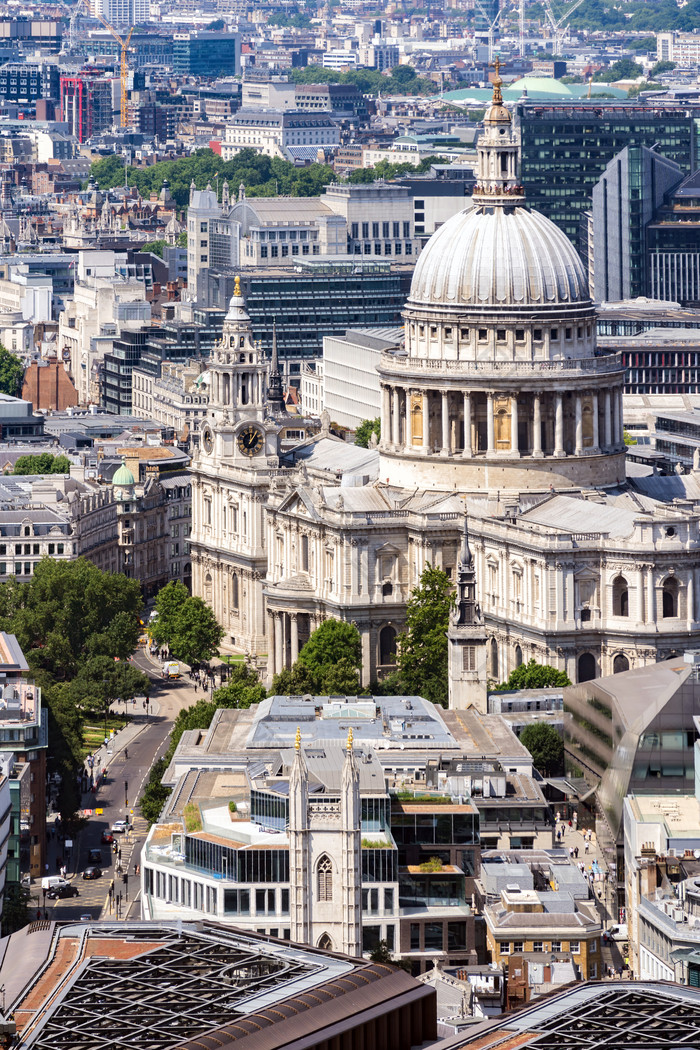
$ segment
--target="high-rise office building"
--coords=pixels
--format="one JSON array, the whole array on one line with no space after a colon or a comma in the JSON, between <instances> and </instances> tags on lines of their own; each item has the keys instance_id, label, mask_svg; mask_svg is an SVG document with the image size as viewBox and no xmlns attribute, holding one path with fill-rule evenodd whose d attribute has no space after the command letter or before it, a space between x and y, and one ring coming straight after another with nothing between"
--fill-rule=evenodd
<instances>
[{"instance_id":1,"label":"high-rise office building","mask_svg":"<svg viewBox=\"0 0 700 1050\"><path fill-rule=\"evenodd\" d=\"M215 77L225 75L235 75L240 73L240 37L234 33L194 31L175 34L173 46L173 71L177 74L191 75L205 77Z\"/></svg>"},{"instance_id":2,"label":"high-rise office building","mask_svg":"<svg viewBox=\"0 0 700 1050\"><path fill-rule=\"evenodd\" d=\"M71 132L75 135L80 143L86 142L94 135L110 127L113 121L112 86L112 79L101 76L97 71L84 70L74 75L60 77L61 118L70 125Z\"/></svg>"},{"instance_id":3,"label":"high-rise office building","mask_svg":"<svg viewBox=\"0 0 700 1050\"><path fill-rule=\"evenodd\" d=\"M530 207L544 214L558 225L577 246L581 248L580 223L589 206L593 188L612 159L628 146L655 146L657 152L677 163L686 175L697 168L697 146L696 113L693 108L678 103L608 102L593 99L561 102L518 102L515 115L520 128L522 151L521 177Z\"/></svg>"},{"instance_id":4,"label":"high-rise office building","mask_svg":"<svg viewBox=\"0 0 700 1050\"><path fill-rule=\"evenodd\" d=\"M610 162L593 189L593 276L591 292L596 302L625 300L647 295L648 289L646 230L657 209L662 205L665 195L683 180L683 172L679 164L644 146L631 146L624 149Z\"/></svg>"},{"instance_id":5,"label":"high-rise office building","mask_svg":"<svg viewBox=\"0 0 700 1050\"><path fill-rule=\"evenodd\" d=\"M150 19L150 9L149 0L95 0L94 12L115 26L130 26L148 23Z\"/></svg>"}]
</instances>

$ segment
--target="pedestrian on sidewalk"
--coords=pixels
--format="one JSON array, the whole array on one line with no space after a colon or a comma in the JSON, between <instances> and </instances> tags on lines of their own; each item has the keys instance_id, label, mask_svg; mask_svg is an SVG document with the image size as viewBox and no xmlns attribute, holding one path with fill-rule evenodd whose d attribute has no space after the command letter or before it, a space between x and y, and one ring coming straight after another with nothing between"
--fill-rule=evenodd
<instances>
[{"instance_id":1,"label":"pedestrian on sidewalk","mask_svg":"<svg viewBox=\"0 0 700 1050\"><path fill-rule=\"evenodd\" d=\"M589 852L589 845L590 845L588 840L586 840L584 850L585 854L588 854Z\"/></svg>"}]
</instances>

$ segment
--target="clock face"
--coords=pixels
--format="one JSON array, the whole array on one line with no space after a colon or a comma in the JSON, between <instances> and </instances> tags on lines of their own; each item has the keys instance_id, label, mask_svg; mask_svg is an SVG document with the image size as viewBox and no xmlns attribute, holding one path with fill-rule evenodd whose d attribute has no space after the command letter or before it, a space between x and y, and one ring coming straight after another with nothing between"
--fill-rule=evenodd
<instances>
[{"instance_id":1,"label":"clock face","mask_svg":"<svg viewBox=\"0 0 700 1050\"><path fill-rule=\"evenodd\" d=\"M214 446L214 439L211 431L208 427L202 430L202 443L206 453L211 454Z\"/></svg>"},{"instance_id":2,"label":"clock face","mask_svg":"<svg viewBox=\"0 0 700 1050\"><path fill-rule=\"evenodd\" d=\"M237 441L239 450L245 455L251 457L260 452L263 446L264 438L262 431L257 426L249 425L241 430L238 436Z\"/></svg>"}]
</instances>

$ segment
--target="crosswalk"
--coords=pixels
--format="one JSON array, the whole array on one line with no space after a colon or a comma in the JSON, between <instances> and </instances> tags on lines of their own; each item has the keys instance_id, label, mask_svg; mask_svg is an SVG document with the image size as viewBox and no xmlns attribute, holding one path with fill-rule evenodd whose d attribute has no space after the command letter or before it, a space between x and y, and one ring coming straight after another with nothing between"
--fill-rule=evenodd
<instances>
[{"instance_id":1,"label":"crosswalk","mask_svg":"<svg viewBox=\"0 0 700 1050\"><path fill-rule=\"evenodd\" d=\"M114 897L121 893L124 906L119 914L119 918L125 918L129 909L125 906L127 898L131 903L136 896L140 885L140 878L135 875L135 867L140 864L140 852L149 827L148 822L139 814L134 814L130 831L120 836L115 836L118 840L121 851L121 860L115 865L113 879ZM106 919L112 919L116 918L113 898L109 893L109 886L107 886L107 898L104 903L101 918ZM129 877L128 885L124 883L123 876L116 873L118 865Z\"/></svg>"}]
</instances>

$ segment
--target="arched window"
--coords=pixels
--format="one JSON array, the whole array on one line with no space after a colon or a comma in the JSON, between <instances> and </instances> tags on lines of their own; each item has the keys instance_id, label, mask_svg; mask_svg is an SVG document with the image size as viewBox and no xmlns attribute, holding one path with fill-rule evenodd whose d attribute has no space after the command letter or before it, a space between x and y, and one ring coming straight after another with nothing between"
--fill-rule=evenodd
<instances>
[{"instance_id":1,"label":"arched window","mask_svg":"<svg viewBox=\"0 0 700 1050\"><path fill-rule=\"evenodd\" d=\"M622 673L629 670L629 659L623 654L619 653L614 657L613 666L613 673L615 674Z\"/></svg>"},{"instance_id":2,"label":"arched window","mask_svg":"<svg viewBox=\"0 0 700 1050\"><path fill-rule=\"evenodd\" d=\"M319 901L332 901L333 897L333 866L331 861L326 853L319 860L317 866L317 889Z\"/></svg>"},{"instance_id":3,"label":"arched window","mask_svg":"<svg viewBox=\"0 0 700 1050\"><path fill-rule=\"evenodd\" d=\"M379 636L379 650L380 648L379 661L380 666L394 663L396 658L396 631L394 627L387 625L381 629Z\"/></svg>"},{"instance_id":4,"label":"arched window","mask_svg":"<svg viewBox=\"0 0 700 1050\"><path fill-rule=\"evenodd\" d=\"M514 654L515 658L515 666L518 667L523 664L523 658L522 649L520 645L516 645Z\"/></svg>"},{"instance_id":5,"label":"arched window","mask_svg":"<svg viewBox=\"0 0 700 1050\"><path fill-rule=\"evenodd\" d=\"M231 581L231 595L232 607L237 610L239 606L239 581L238 576L234 574Z\"/></svg>"},{"instance_id":6,"label":"arched window","mask_svg":"<svg viewBox=\"0 0 700 1050\"><path fill-rule=\"evenodd\" d=\"M679 588L678 580L673 577L669 577L663 582L662 603L662 614L663 618L672 618L679 616L679 610L678 606Z\"/></svg>"},{"instance_id":7,"label":"arched window","mask_svg":"<svg viewBox=\"0 0 700 1050\"><path fill-rule=\"evenodd\" d=\"M580 683L595 679L597 675L596 660L592 653L582 653L578 659L578 682Z\"/></svg>"},{"instance_id":8,"label":"arched window","mask_svg":"<svg viewBox=\"0 0 700 1050\"><path fill-rule=\"evenodd\" d=\"M386 581L382 586L382 596L391 596L393 593L393 585L390 581Z\"/></svg>"},{"instance_id":9,"label":"arched window","mask_svg":"<svg viewBox=\"0 0 700 1050\"><path fill-rule=\"evenodd\" d=\"M613 615L627 617L629 614L629 604L628 585L626 579L621 574L614 578L612 586L613 590Z\"/></svg>"},{"instance_id":10,"label":"arched window","mask_svg":"<svg viewBox=\"0 0 700 1050\"><path fill-rule=\"evenodd\" d=\"M319 939L317 947L322 950L331 951L333 950L333 944L328 934L324 933Z\"/></svg>"},{"instance_id":11,"label":"arched window","mask_svg":"<svg viewBox=\"0 0 700 1050\"><path fill-rule=\"evenodd\" d=\"M211 605L212 601L212 578L210 574L207 574L204 581L204 598L207 604Z\"/></svg>"},{"instance_id":12,"label":"arched window","mask_svg":"<svg viewBox=\"0 0 700 1050\"><path fill-rule=\"evenodd\" d=\"M499 674L498 646L495 638L491 638L489 645L489 658L490 674L493 679L498 679Z\"/></svg>"}]
</instances>

